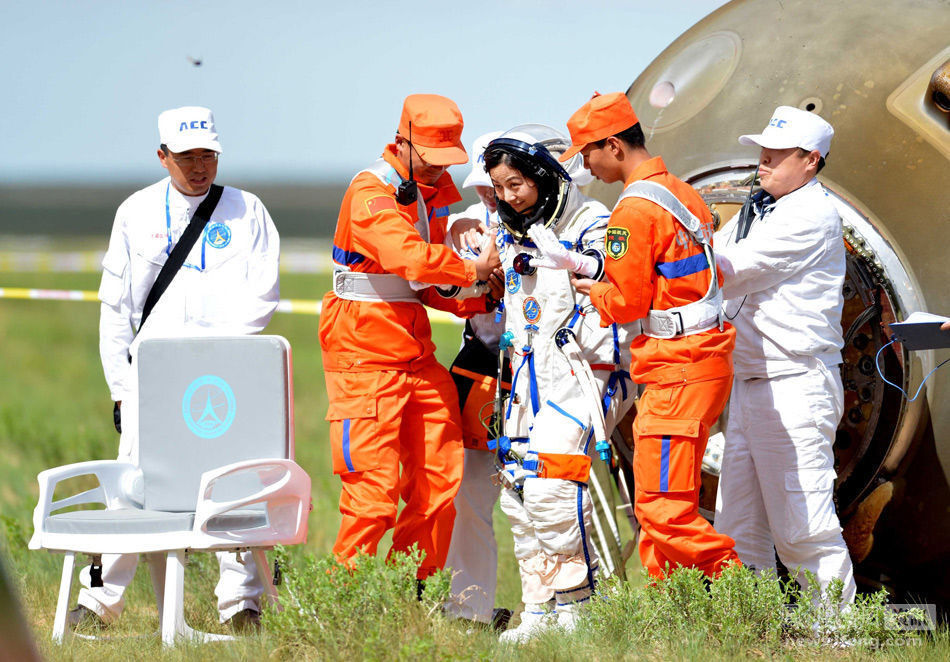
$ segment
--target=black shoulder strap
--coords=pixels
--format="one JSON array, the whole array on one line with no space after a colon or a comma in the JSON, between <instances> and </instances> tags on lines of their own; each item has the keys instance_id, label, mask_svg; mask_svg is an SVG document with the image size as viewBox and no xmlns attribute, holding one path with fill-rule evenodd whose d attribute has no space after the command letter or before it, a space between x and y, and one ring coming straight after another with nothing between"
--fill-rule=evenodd
<instances>
[{"instance_id":1,"label":"black shoulder strap","mask_svg":"<svg viewBox=\"0 0 950 662\"><path fill-rule=\"evenodd\" d=\"M198 207L183 234L171 252L159 273L146 298L138 330L142 329L148 316L183 264L187 256L201 234L219 202L223 189L221 185L212 184L206 197Z\"/></svg>"}]
</instances>

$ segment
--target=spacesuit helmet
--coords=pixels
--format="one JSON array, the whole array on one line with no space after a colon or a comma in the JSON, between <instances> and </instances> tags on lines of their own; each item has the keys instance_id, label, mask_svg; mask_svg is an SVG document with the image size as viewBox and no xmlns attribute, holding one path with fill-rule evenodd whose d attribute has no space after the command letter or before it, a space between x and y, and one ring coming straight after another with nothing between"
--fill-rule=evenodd
<instances>
[{"instance_id":1,"label":"spacesuit helmet","mask_svg":"<svg viewBox=\"0 0 950 662\"><path fill-rule=\"evenodd\" d=\"M580 175L583 171L583 162L579 161L580 171L572 160L562 165L556 158L570 146L569 139L551 127L538 124L526 124L512 128L490 142L485 151L485 163L489 170L499 163L506 155L508 163L537 185L539 199L529 210L519 213L503 200L498 200L498 211L501 222L520 244L526 237L527 228L534 223L541 223L548 228L560 220L573 179L569 171L573 167Z\"/></svg>"}]
</instances>

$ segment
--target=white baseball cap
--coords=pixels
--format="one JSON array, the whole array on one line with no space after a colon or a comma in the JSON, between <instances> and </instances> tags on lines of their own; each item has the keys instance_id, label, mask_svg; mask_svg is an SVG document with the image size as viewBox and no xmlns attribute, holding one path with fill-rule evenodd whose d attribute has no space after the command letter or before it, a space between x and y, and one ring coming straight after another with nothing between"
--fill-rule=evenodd
<instances>
[{"instance_id":1,"label":"white baseball cap","mask_svg":"<svg viewBox=\"0 0 950 662\"><path fill-rule=\"evenodd\" d=\"M462 187L467 188L478 186L492 187L492 183L488 174L485 169L484 158L484 152L489 142L502 134L502 131L494 131L482 135L475 139L470 152L472 159L472 170L464 180Z\"/></svg>"},{"instance_id":2,"label":"white baseball cap","mask_svg":"<svg viewBox=\"0 0 950 662\"><path fill-rule=\"evenodd\" d=\"M161 144L166 145L169 150L177 153L199 148L209 149L219 153L222 151L215 128L214 119L211 109L194 106L187 106L164 111L159 115L158 124Z\"/></svg>"},{"instance_id":3,"label":"white baseball cap","mask_svg":"<svg viewBox=\"0 0 950 662\"><path fill-rule=\"evenodd\" d=\"M741 135L738 140L740 144L750 145L754 144L764 148L783 149L798 147L809 151L818 150L823 158L827 156L834 133L834 128L817 114L789 106L779 106L774 112L768 125L761 134Z\"/></svg>"}]
</instances>

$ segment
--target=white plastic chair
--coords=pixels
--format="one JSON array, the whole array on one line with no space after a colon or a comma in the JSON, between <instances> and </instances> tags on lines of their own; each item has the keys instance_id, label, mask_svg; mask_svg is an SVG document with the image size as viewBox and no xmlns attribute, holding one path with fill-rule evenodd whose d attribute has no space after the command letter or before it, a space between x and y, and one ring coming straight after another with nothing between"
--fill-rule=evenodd
<instances>
[{"instance_id":1,"label":"white plastic chair","mask_svg":"<svg viewBox=\"0 0 950 662\"><path fill-rule=\"evenodd\" d=\"M277 598L264 552L277 544L290 545L306 541L311 480L294 461L292 372L289 342L279 336L243 336L143 340L137 354L139 393L139 464L114 460L81 462L44 471L38 475L39 499L34 514L34 534L28 547L66 553L53 629L53 640L63 640L77 553L95 557L105 553L165 553L164 597L157 594L162 642L169 647L180 637L203 641L226 640L234 637L193 631L184 621L183 600L185 552L251 550L271 601ZM62 481L80 476L94 476L99 482L95 488L54 501L54 491ZM103 504L105 509L61 511L84 504Z\"/></svg>"}]
</instances>

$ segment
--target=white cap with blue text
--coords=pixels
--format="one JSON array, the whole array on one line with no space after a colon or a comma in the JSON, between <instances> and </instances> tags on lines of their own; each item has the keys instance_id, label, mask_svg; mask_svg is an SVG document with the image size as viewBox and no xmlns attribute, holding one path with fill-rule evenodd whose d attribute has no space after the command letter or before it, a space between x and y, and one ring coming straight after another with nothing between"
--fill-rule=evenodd
<instances>
[{"instance_id":1,"label":"white cap with blue text","mask_svg":"<svg viewBox=\"0 0 950 662\"><path fill-rule=\"evenodd\" d=\"M750 145L754 144L764 148L776 149L801 148L809 151L818 150L823 158L827 156L834 133L834 128L817 114L789 106L779 106L774 112L768 125L761 134L741 135L738 140L740 144Z\"/></svg>"},{"instance_id":2,"label":"white cap with blue text","mask_svg":"<svg viewBox=\"0 0 950 662\"><path fill-rule=\"evenodd\" d=\"M164 111L159 115L158 122L161 143L165 145L172 152L179 153L194 149L208 149L220 153L222 149L216 132L213 115L210 109L196 106L186 106Z\"/></svg>"},{"instance_id":3,"label":"white cap with blue text","mask_svg":"<svg viewBox=\"0 0 950 662\"><path fill-rule=\"evenodd\" d=\"M472 170L463 182L462 187L467 188L478 186L492 187L492 183L490 178L485 169L484 158L484 152L489 142L502 134L502 131L494 131L482 135L474 140L470 154L473 161Z\"/></svg>"}]
</instances>

